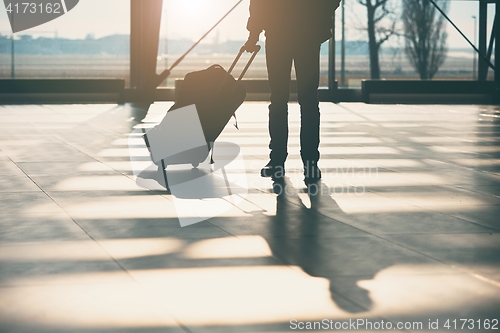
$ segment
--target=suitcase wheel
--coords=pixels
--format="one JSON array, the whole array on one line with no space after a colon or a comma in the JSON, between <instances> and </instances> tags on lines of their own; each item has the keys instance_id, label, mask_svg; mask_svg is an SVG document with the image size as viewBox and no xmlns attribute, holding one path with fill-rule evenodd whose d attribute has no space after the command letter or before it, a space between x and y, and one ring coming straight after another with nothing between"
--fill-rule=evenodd
<instances>
[{"instance_id":1,"label":"suitcase wheel","mask_svg":"<svg viewBox=\"0 0 500 333\"><path fill-rule=\"evenodd\" d=\"M193 168L197 168L199 165L199 163L192 163Z\"/></svg>"}]
</instances>

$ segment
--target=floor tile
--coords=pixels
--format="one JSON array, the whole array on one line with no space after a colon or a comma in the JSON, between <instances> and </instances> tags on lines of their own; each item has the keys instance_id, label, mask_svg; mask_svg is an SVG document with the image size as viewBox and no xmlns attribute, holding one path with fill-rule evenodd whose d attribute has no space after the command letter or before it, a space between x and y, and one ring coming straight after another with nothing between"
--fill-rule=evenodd
<instances>
[{"instance_id":1,"label":"floor tile","mask_svg":"<svg viewBox=\"0 0 500 333\"><path fill-rule=\"evenodd\" d=\"M500 212L500 206L496 205L489 205L485 206L479 206L464 210L465 209L458 209L451 211L446 212L446 214L476 223L480 225L486 226L496 230L500 230L500 221L498 215Z\"/></svg>"},{"instance_id":2,"label":"floor tile","mask_svg":"<svg viewBox=\"0 0 500 333\"><path fill-rule=\"evenodd\" d=\"M0 307L0 316L2 324L2 330L13 332L79 332L83 333L94 332L146 332L150 333L169 332L186 332L179 327L177 322L165 312L165 308L162 301L149 294L140 286L135 283L122 283L113 284L37 286L31 286L11 288L0 288L0 295L3 301Z\"/></svg>"},{"instance_id":3,"label":"floor tile","mask_svg":"<svg viewBox=\"0 0 500 333\"><path fill-rule=\"evenodd\" d=\"M0 193L21 192L40 191L40 188L25 174L21 170L17 169L11 168L11 171L0 174Z\"/></svg>"},{"instance_id":4,"label":"floor tile","mask_svg":"<svg viewBox=\"0 0 500 333\"><path fill-rule=\"evenodd\" d=\"M33 192L13 192L0 196L0 211L3 214L17 214L21 217L25 215L29 215L35 213L43 213L49 216L52 213L63 213L62 209L42 191Z\"/></svg>"},{"instance_id":5,"label":"floor tile","mask_svg":"<svg viewBox=\"0 0 500 333\"><path fill-rule=\"evenodd\" d=\"M466 220L454 217L443 213L426 211L424 208L420 210L396 212L375 212L359 213L354 215L349 220L349 224L363 230L377 235L392 234L423 234L446 233L454 234L455 233L485 233L498 232L498 229L491 228Z\"/></svg>"},{"instance_id":6,"label":"floor tile","mask_svg":"<svg viewBox=\"0 0 500 333\"><path fill-rule=\"evenodd\" d=\"M92 240L81 241L16 243L0 244L0 286L34 285L41 284L65 284L66 275L80 275L85 279L87 273L102 272L120 272L123 279L130 280L126 273L111 258L105 250ZM88 283L94 283L98 281L92 280Z\"/></svg>"},{"instance_id":7,"label":"floor tile","mask_svg":"<svg viewBox=\"0 0 500 333\"><path fill-rule=\"evenodd\" d=\"M79 163L75 167L75 163L69 162L17 162L17 166L30 176L43 176L56 175L60 176L71 175L92 175L113 174L117 171L99 162L95 161L93 162Z\"/></svg>"},{"instance_id":8,"label":"floor tile","mask_svg":"<svg viewBox=\"0 0 500 333\"><path fill-rule=\"evenodd\" d=\"M47 175L35 175L31 176L32 180L42 189L48 191L119 191L141 191L145 190L136 184L136 181L126 176L115 173L112 175L102 175L97 174L89 175L66 175L64 176L59 174Z\"/></svg>"},{"instance_id":9,"label":"floor tile","mask_svg":"<svg viewBox=\"0 0 500 333\"><path fill-rule=\"evenodd\" d=\"M226 231L207 222L200 223L186 227L181 227L177 218L131 218L117 219L112 218L102 219L94 219L76 218L76 220L94 239L133 239L137 238L142 239L146 238L169 237L173 237L179 239L207 239L217 237L224 237L230 235Z\"/></svg>"},{"instance_id":10,"label":"floor tile","mask_svg":"<svg viewBox=\"0 0 500 333\"><path fill-rule=\"evenodd\" d=\"M499 170L500 160L498 125L482 114L496 112L497 106L455 105L396 105L353 103L321 103L322 120L321 159L323 182L315 186L304 185L300 146L300 106L290 103L288 174L281 188L259 175L268 158L268 103L244 103L238 111L239 131L230 122L218 140L239 145L243 157L248 191L235 197L207 197L200 194L181 207L182 194L139 186L131 156L144 170L151 162L140 138L129 141L130 133L140 128L150 128L162 120L172 102L153 104L148 112L132 105L32 105L0 106L0 300L0 332L83 332L135 333L142 332L289 332L291 319L308 321L361 319L365 321L423 323L423 329L412 327L405 331L429 331L428 322L439 320L441 332L447 319L472 318L482 320L498 317L500 278ZM180 214L206 220L182 228ZM374 331L360 326L359 332ZM226 210L216 211L222 202Z\"/></svg>"},{"instance_id":11,"label":"floor tile","mask_svg":"<svg viewBox=\"0 0 500 333\"><path fill-rule=\"evenodd\" d=\"M460 318L479 320L489 319L498 317L495 310L500 305L500 299L497 291L498 287L474 278L466 274L434 274L433 267L405 265L406 266L393 266L379 272L373 277L360 276L356 278L346 277L335 278L332 282L332 287L336 294L343 297L334 298L340 305L345 303L345 298L353 300L359 306L368 310L362 314L382 317L395 323L399 322L422 323L421 328L410 326L410 331L430 331L428 325L430 321L439 323L439 331L445 331L446 320L457 320L460 324ZM395 274L390 271L406 271L408 274ZM476 326L475 332L482 332ZM412 271L417 273L411 275Z\"/></svg>"},{"instance_id":12,"label":"floor tile","mask_svg":"<svg viewBox=\"0 0 500 333\"><path fill-rule=\"evenodd\" d=\"M479 234L454 234L412 235L391 235L385 236L397 243L441 261L462 267L470 271L487 277L491 274L499 275L500 271L500 233L483 233Z\"/></svg>"},{"instance_id":13,"label":"floor tile","mask_svg":"<svg viewBox=\"0 0 500 333\"><path fill-rule=\"evenodd\" d=\"M1 224L0 225L0 243L21 242L63 241L75 240L88 240L89 236L65 213L53 213L47 214L42 213L24 214L0 215Z\"/></svg>"}]
</instances>

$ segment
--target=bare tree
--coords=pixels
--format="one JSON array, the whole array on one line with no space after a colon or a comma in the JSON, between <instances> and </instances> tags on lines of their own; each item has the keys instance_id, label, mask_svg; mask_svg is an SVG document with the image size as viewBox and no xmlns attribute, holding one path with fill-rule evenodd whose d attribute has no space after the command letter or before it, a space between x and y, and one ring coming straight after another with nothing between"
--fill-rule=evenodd
<instances>
[{"instance_id":1,"label":"bare tree","mask_svg":"<svg viewBox=\"0 0 500 333\"><path fill-rule=\"evenodd\" d=\"M447 53L447 34L445 30L445 24L444 17L438 12L433 4L428 0L403 0L403 7L402 18L405 34L405 50L410 62L419 74L422 80L432 79L445 61ZM449 5L447 1L439 1L438 4L443 11L447 12Z\"/></svg>"},{"instance_id":2,"label":"bare tree","mask_svg":"<svg viewBox=\"0 0 500 333\"><path fill-rule=\"evenodd\" d=\"M382 44L388 40L392 36L396 34L396 19L393 11L389 6L390 0L356 0L362 5L366 7L367 11L367 28L369 46L370 68L371 79L380 79L379 51ZM389 26L383 26L382 21L386 18L390 21Z\"/></svg>"}]
</instances>

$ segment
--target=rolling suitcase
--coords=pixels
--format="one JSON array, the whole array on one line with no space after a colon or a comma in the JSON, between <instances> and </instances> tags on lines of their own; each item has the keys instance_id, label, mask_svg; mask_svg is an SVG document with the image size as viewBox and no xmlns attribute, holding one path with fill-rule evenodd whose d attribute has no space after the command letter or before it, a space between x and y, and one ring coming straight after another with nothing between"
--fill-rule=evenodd
<instances>
[{"instance_id":1,"label":"rolling suitcase","mask_svg":"<svg viewBox=\"0 0 500 333\"><path fill-rule=\"evenodd\" d=\"M165 169L168 165L179 164L192 164L195 168L200 163L206 160L214 143L236 111L246 98L246 91L241 81L260 49L258 45L237 80L231 74L244 52L244 48L241 49L228 71L219 65L214 65L204 70L190 73L186 75L177 97L176 102L168 112L160 124L144 134L143 138L151 155L151 161ZM171 145L175 142L183 141L183 137L187 140L189 135L196 135L197 124L187 124L185 119L194 119L186 113L193 112L194 108L188 108L193 105L196 107L197 116L204 137L203 144L193 144L191 149L179 150L179 144L171 148L176 153L168 153L167 145ZM183 118L182 112L186 112L185 117Z\"/></svg>"}]
</instances>

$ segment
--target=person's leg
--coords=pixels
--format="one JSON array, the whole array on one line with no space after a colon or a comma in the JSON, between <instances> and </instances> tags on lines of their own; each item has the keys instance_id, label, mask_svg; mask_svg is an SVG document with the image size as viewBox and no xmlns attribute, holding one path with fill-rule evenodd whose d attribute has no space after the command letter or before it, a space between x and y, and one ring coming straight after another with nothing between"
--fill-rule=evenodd
<instances>
[{"instance_id":1,"label":"person's leg","mask_svg":"<svg viewBox=\"0 0 500 333\"><path fill-rule=\"evenodd\" d=\"M320 116L319 103L317 93L319 85L320 71L320 44L314 44L308 43L300 44L298 43L295 48L294 57L297 80L298 92L298 97L301 110L301 130L300 134L301 148L301 157L304 165L306 178L315 179L321 178L321 173L317 167L317 163L320 157L319 149L320 137Z\"/></svg>"},{"instance_id":2,"label":"person's leg","mask_svg":"<svg viewBox=\"0 0 500 333\"><path fill-rule=\"evenodd\" d=\"M283 39L277 36L270 36L268 35L266 39L266 57L269 85L271 93L269 109L269 126L270 142L269 146L270 150L270 164L283 166L287 157L288 129L288 105L290 90L292 59L291 49Z\"/></svg>"}]
</instances>

